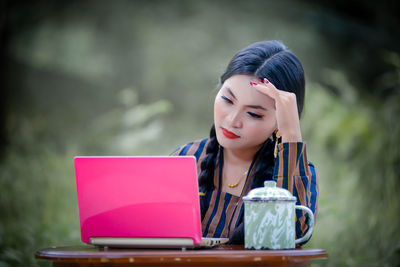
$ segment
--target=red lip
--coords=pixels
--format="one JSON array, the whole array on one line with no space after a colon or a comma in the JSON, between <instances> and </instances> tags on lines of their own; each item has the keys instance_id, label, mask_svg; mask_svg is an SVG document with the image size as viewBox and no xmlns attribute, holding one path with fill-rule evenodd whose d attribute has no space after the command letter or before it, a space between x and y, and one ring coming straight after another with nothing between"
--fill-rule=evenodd
<instances>
[{"instance_id":1,"label":"red lip","mask_svg":"<svg viewBox=\"0 0 400 267\"><path fill-rule=\"evenodd\" d=\"M241 137L231 132L224 128L221 128L224 135L226 137L230 139L236 139Z\"/></svg>"}]
</instances>

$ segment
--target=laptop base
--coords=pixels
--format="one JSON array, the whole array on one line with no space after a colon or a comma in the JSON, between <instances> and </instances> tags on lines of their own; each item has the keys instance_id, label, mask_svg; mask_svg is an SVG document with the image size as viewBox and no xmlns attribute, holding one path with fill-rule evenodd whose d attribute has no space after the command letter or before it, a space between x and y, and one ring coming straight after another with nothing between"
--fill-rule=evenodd
<instances>
[{"instance_id":1,"label":"laptop base","mask_svg":"<svg viewBox=\"0 0 400 267\"><path fill-rule=\"evenodd\" d=\"M94 238L90 238L90 244L97 246L111 247L126 248L203 248L212 247L220 245L228 242L229 238L202 238L202 242L199 244L194 244L193 239L189 238L123 238L101 237L96 237Z\"/></svg>"}]
</instances>

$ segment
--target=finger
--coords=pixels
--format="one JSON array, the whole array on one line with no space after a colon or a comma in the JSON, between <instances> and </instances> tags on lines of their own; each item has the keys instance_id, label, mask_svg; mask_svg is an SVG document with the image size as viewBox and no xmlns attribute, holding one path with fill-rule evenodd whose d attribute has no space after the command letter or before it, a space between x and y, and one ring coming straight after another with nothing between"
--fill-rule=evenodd
<instances>
[{"instance_id":1,"label":"finger","mask_svg":"<svg viewBox=\"0 0 400 267\"><path fill-rule=\"evenodd\" d=\"M262 80L260 77L260 81L261 79L265 85L270 87L270 88L274 90L278 93L280 97L285 97L289 96L294 95L294 93L278 89L279 88L276 88L274 84L270 82L267 78L263 78Z\"/></svg>"},{"instance_id":2,"label":"finger","mask_svg":"<svg viewBox=\"0 0 400 267\"><path fill-rule=\"evenodd\" d=\"M250 85L254 87L255 89L261 93L266 95L274 99L277 97L277 92L273 90L268 86L267 85L253 82L250 82Z\"/></svg>"},{"instance_id":3,"label":"finger","mask_svg":"<svg viewBox=\"0 0 400 267\"><path fill-rule=\"evenodd\" d=\"M263 84L267 86L268 87L270 87L274 92L275 90L277 94L278 93L282 91L278 89L277 89L274 84L270 82L267 78L263 78Z\"/></svg>"},{"instance_id":4,"label":"finger","mask_svg":"<svg viewBox=\"0 0 400 267\"><path fill-rule=\"evenodd\" d=\"M284 91L277 89L274 84L270 82L267 78L260 78L260 80L262 83L264 85L269 88L270 88L270 92L274 94L275 95L275 99L276 99L281 96L281 93L284 92Z\"/></svg>"}]
</instances>

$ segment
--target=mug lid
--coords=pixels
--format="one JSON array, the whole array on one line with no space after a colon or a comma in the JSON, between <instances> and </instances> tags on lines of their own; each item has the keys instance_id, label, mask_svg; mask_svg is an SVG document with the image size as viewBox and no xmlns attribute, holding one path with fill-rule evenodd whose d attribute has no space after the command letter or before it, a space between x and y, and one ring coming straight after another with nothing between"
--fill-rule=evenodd
<instances>
[{"instance_id":1,"label":"mug lid","mask_svg":"<svg viewBox=\"0 0 400 267\"><path fill-rule=\"evenodd\" d=\"M265 181L264 183L264 187L262 187L256 188L250 191L247 196L243 197L244 202L245 201L275 201L279 200L286 201L296 201L296 197L293 196L288 190L278 187L276 187L276 182L274 181Z\"/></svg>"}]
</instances>

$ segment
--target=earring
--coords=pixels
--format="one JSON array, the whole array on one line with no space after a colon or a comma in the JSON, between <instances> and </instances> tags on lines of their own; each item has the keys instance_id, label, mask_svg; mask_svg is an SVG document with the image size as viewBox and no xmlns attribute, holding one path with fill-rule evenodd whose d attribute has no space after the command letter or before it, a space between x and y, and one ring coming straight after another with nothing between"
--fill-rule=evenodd
<instances>
[{"instance_id":1,"label":"earring","mask_svg":"<svg viewBox=\"0 0 400 267\"><path fill-rule=\"evenodd\" d=\"M279 139L281 136L279 132L280 131L276 131L275 134L276 139L275 140L274 156L275 159L277 157L278 149L278 143Z\"/></svg>"}]
</instances>

